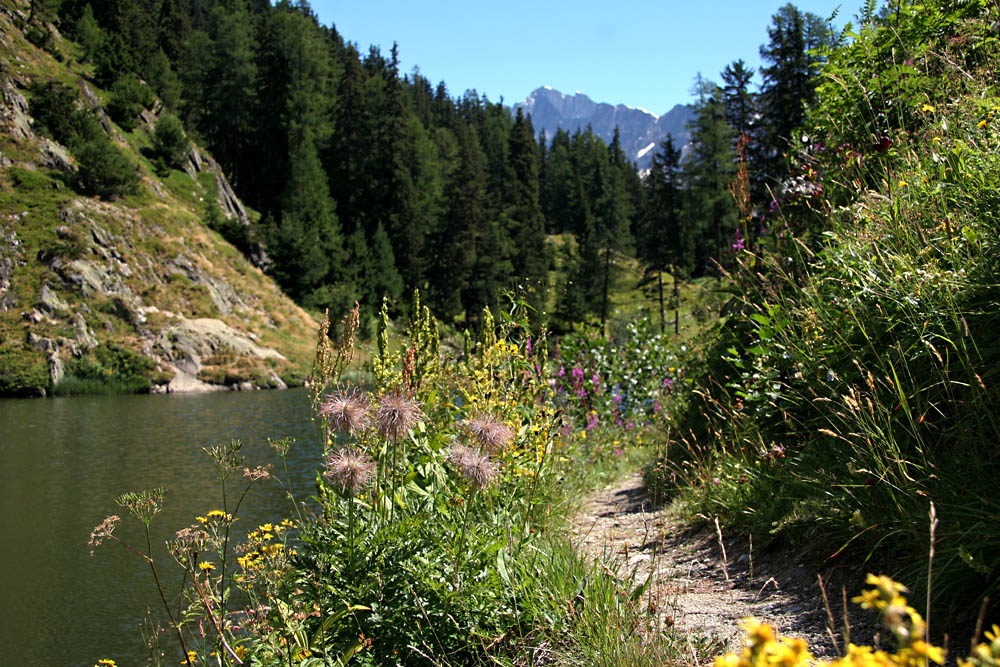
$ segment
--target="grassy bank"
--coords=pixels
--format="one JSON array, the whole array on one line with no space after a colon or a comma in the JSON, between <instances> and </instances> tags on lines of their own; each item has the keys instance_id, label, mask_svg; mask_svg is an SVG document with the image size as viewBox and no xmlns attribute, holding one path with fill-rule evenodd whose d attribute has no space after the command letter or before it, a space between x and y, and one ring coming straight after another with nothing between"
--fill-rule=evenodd
<instances>
[{"instance_id":1,"label":"grassy bank","mask_svg":"<svg viewBox=\"0 0 1000 667\"><path fill-rule=\"evenodd\" d=\"M901 3L899 10L882 18L871 16L827 56L818 105L811 111L806 143L792 158L802 176L816 179L815 195L779 207L782 238L762 238L754 253L745 252L733 277L739 293L729 307L730 317L700 343L691 360L685 391L674 395L671 441L650 473L651 482L678 499L692 515L700 513L752 533L758 545L774 539L789 540L828 562L870 562L895 574L923 595L929 584L935 609L951 621L971 626L984 598L996 599L1000 561L1000 511L993 446L999 440L996 330L1000 322L997 253L1000 120L995 74L1000 58L992 25L1000 16L993 4L932 2L919 6ZM927 576L934 512L935 517L933 581Z\"/></svg>"}]
</instances>

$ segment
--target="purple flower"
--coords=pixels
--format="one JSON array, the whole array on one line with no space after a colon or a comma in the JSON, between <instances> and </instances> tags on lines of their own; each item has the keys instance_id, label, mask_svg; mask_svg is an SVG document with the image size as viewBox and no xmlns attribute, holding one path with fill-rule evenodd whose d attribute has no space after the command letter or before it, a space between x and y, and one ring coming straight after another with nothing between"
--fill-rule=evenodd
<instances>
[{"instance_id":1,"label":"purple flower","mask_svg":"<svg viewBox=\"0 0 1000 667\"><path fill-rule=\"evenodd\" d=\"M526 347L526 354L531 356L533 348L531 336L527 338Z\"/></svg>"},{"instance_id":2,"label":"purple flower","mask_svg":"<svg viewBox=\"0 0 1000 667\"><path fill-rule=\"evenodd\" d=\"M595 387L599 386L600 384L600 379L596 372L592 375L591 380L591 384Z\"/></svg>"},{"instance_id":3,"label":"purple flower","mask_svg":"<svg viewBox=\"0 0 1000 667\"><path fill-rule=\"evenodd\" d=\"M733 250L738 251L745 249L744 241L740 230L736 230L735 239L731 246Z\"/></svg>"},{"instance_id":4,"label":"purple flower","mask_svg":"<svg viewBox=\"0 0 1000 667\"><path fill-rule=\"evenodd\" d=\"M575 383L576 382L582 382L584 377L584 370L578 367L574 367L571 372L571 375Z\"/></svg>"},{"instance_id":5,"label":"purple flower","mask_svg":"<svg viewBox=\"0 0 1000 667\"><path fill-rule=\"evenodd\" d=\"M673 389L672 388L673 382L672 378L666 377L663 381L663 387L667 390Z\"/></svg>"},{"instance_id":6,"label":"purple flower","mask_svg":"<svg viewBox=\"0 0 1000 667\"><path fill-rule=\"evenodd\" d=\"M623 454L623 450L620 448L615 448L614 451L614 455L619 457Z\"/></svg>"},{"instance_id":7,"label":"purple flower","mask_svg":"<svg viewBox=\"0 0 1000 667\"><path fill-rule=\"evenodd\" d=\"M586 427L588 431L597 426L599 422L598 416L596 412L592 412L588 415Z\"/></svg>"},{"instance_id":8,"label":"purple flower","mask_svg":"<svg viewBox=\"0 0 1000 667\"><path fill-rule=\"evenodd\" d=\"M613 393L612 395L612 399L616 405L621 405L623 398L621 394L619 393Z\"/></svg>"}]
</instances>

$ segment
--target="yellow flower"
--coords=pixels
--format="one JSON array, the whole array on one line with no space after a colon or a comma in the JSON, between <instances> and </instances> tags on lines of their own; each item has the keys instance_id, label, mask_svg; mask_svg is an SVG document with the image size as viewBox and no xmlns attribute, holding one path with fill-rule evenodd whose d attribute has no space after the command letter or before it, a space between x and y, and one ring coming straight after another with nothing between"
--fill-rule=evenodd
<instances>
[{"instance_id":1,"label":"yellow flower","mask_svg":"<svg viewBox=\"0 0 1000 667\"><path fill-rule=\"evenodd\" d=\"M95 667L117 667L115 661L111 659L101 659L96 663Z\"/></svg>"},{"instance_id":2,"label":"yellow flower","mask_svg":"<svg viewBox=\"0 0 1000 667\"><path fill-rule=\"evenodd\" d=\"M207 572L211 571L215 569L214 563L206 561L203 561L198 564L199 569Z\"/></svg>"},{"instance_id":3,"label":"yellow flower","mask_svg":"<svg viewBox=\"0 0 1000 667\"><path fill-rule=\"evenodd\" d=\"M242 660L246 658L249 652L247 648L242 645L239 645L234 648L234 652L236 653L240 660Z\"/></svg>"},{"instance_id":4,"label":"yellow flower","mask_svg":"<svg viewBox=\"0 0 1000 667\"><path fill-rule=\"evenodd\" d=\"M196 520L201 523L205 523L207 520L207 518L203 516L198 516L197 515Z\"/></svg>"},{"instance_id":5,"label":"yellow flower","mask_svg":"<svg viewBox=\"0 0 1000 667\"><path fill-rule=\"evenodd\" d=\"M922 108L922 111L929 112L933 112L935 111L935 107L929 104L925 103Z\"/></svg>"},{"instance_id":6,"label":"yellow flower","mask_svg":"<svg viewBox=\"0 0 1000 667\"><path fill-rule=\"evenodd\" d=\"M941 141L941 137L934 136L932 140L933 141L936 143L940 143Z\"/></svg>"},{"instance_id":7,"label":"yellow flower","mask_svg":"<svg viewBox=\"0 0 1000 667\"><path fill-rule=\"evenodd\" d=\"M273 527L271 523L265 523L265 524L258 526L258 529L263 533L273 532Z\"/></svg>"},{"instance_id":8,"label":"yellow flower","mask_svg":"<svg viewBox=\"0 0 1000 667\"><path fill-rule=\"evenodd\" d=\"M987 120L984 119L977 124L978 127L981 128L985 127L987 124Z\"/></svg>"},{"instance_id":9,"label":"yellow flower","mask_svg":"<svg viewBox=\"0 0 1000 667\"><path fill-rule=\"evenodd\" d=\"M932 661L940 665L944 664L945 656L944 650L939 647L934 646L922 640L918 640L913 642L910 648L916 655Z\"/></svg>"},{"instance_id":10,"label":"yellow flower","mask_svg":"<svg viewBox=\"0 0 1000 667\"><path fill-rule=\"evenodd\" d=\"M187 655L185 660L182 660L180 664L194 664L197 660L197 653L194 651L187 651Z\"/></svg>"},{"instance_id":11,"label":"yellow flower","mask_svg":"<svg viewBox=\"0 0 1000 667\"><path fill-rule=\"evenodd\" d=\"M902 179L901 179L898 184L899 189L900 188L905 188L908 184L908 182Z\"/></svg>"}]
</instances>

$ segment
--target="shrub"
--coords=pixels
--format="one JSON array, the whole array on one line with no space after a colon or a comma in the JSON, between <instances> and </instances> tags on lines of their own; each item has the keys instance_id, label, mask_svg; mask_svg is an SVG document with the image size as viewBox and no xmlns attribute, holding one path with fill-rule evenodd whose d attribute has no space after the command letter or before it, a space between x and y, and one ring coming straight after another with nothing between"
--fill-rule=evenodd
<instances>
[{"instance_id":1,"label":"shrub","mask_svg":"<svg viewBox=\"0 0 1000 667\"><path fill-rule=\"evenodd\" d=\"M184 132L182 123L176 116L168 114L162 116L157 123L154 131L153 138L154 149L170 168L182 168L190 149L190 144Z\"/></svg>"},{"instance_id":2,"label":"shrub","mask_svg":"<svg viewBox=\"0 0 1000 667\"><path fill-rule=\"evenodd\" d=\"M33 24L26 29L24 34L26 39L35 46L44 50L49 51L53 46L53 39L50 31L43 26Z\"/></svg>"},{"instance_id":3,"label":"shrub","mask_svg":"<svg viewBox=\"0 0 1000 667\"><path fill-rule=\"evenodd\" d=\"M86 194L97 196L106 199L112 199L137 192L139 180L138 167L126 154L106 137L99 137L79 144L74 150L78 165L77 177L82 190Z\"/></svg>"},{"instance_id":4,"label":"shrub","mask_svg":"<svg viewBox=\"0 0 1000 667\"><path fill-rule=\"evenodd\" d=\"M108 112L112 119L123 129L130 132L135 129L138 123L138 118L143 109L148 108L153 104L155 98L151 89L133 74L126 74L115 81L111 89L111 97L108 104Z\"/></svg>"},{"instance_id":5,"label":"shrub","mask_svg":"<svg viewBox=\"0 0 1000 667\"><path fill-rule=\"evenodd\" d=\"M33 350L7 350L0 350L0 396L28 397L35 396L44 396L49 386L49 376L47 362L42 354Z\"/></svg>"},{"instance_id":6,"label":"shrub","mask_svg":"<svg viewBox=\"0 0 1000 667\"><path fill-rule=\"evenodd\" d=\"M153 361L122 346L106 341L95 348L92 355L84 357L72 363L67 374L53 390L58 395L149 393L152 382L151 377L156 371L156 366Z\"/></svg>"},{"instance_id":7,"label":"shrub","mask_svg":"<svg viewBox=\"0 0 1000 667\"><path fill-rule=\"evenodd\" d=\"M46 135L67 146L78 133L76 121L77 105L77 96L74 90L68 86L54 81L46 83L44 86L36 84L33 88L33 96L29 106L30 113L35 120L34 128L36 132Z\"/></svg>"}]
</instances>

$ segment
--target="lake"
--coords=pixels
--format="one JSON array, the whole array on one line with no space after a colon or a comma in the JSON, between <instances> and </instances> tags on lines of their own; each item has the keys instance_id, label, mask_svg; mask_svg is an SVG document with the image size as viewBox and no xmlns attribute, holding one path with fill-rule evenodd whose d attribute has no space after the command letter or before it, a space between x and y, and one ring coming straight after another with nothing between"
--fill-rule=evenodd
<instances>
[{"instance_id":1,"label":"lake","mask_svg":"<svg viewBox=\"0 0 1000 667\"><path fill-rule=\"evenodd\" d=\"M4 648L3 663L33 667L92 666L100 658L113 658L121 667L146 663L147 653L140 630L148 608L158 620L164 615L147 563L111 540L91 554L87 543L91 530L111 513L124 519L115 534L139 546L144 540L141 525L114 504L114 498L123 492L163 486L167 491L165 508L153 521L153 547L165 585L176 591L183 573L165 551L164 541L209 510L223 507L216 469L202 448L240 438L248 466L280 462L265 440L289 435L299 440L288 457L289 477L298 500L305 500L311 493L323 446L319 427L311 421L310 394L304 389L283 391L231 392L198 395L114 396L0 401L0 643ZM293 516L291 505L281 488L274 481L256 485L239 512L235 535L241 538L259 523ZM170 648L163 664L175 664L176 638L165 634L163 644ZM237 474L229 480L242 491L243 477Z\"/></svg>"}]
</instances>

